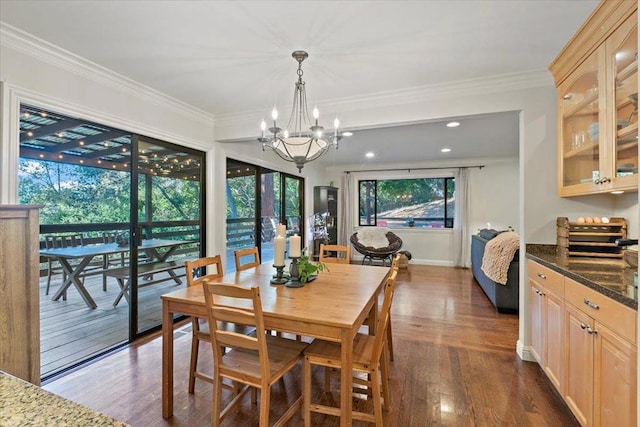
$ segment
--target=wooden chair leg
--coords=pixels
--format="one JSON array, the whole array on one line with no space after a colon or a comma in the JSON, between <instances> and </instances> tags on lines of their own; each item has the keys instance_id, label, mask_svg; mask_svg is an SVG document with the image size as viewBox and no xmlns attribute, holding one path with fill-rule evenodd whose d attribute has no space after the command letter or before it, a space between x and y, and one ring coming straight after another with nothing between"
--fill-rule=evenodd
<instances>
[{"instance_id":1,"label":"wooden chair leg","mask_svg":"<svg viewBox=\"0 0 640 427\"><path fill-rule=\"evenodd\" d=\"M260 410L260 414L259 425L261 427L268 427L269 425L270 394L270 390L269 386L261 388Z\"/></svg>"},{"instance_id":2,"label":"wooden chair leg","mask_svg":"<svg viewBox=\"0 0 640 427\"><path fill-rule=\"evenodd\" d=\"M311 365L308 357L305 357L303 361L303 408L302 412L304 423L304 427L310 427L311 424L310 419L311 415L310 411L311 389ZM328 375L328 368L325 368L325 375Z\"/></svg>"},{"instance_id":3,"label":"wooden chair leg","mask_svg":"<svg viewBox=\"0 0 640 427\"><path fill-rule=\"evenodd\" d=\"M390 404L389 382L389 366L387 356L385 353L385 350L383 350L381 355L381 359L380 366L381 364L380 373L382 385L383 407L386 411L390 408Z\"/></svg>"},{"instance_id":4,"label":"wooden chair leg","mask_svg":"<svg viewBox=\"0 0 640 427\"><path fill-rule=\"evenodd\" d=\"M394 362L393 343L392 333L391 322L391 318L389 315L389 317L386 334L387 334L387 344L390 358L389 360Z\"/></svg>"},{"instance_id":5,"label":"wooden chair leg","mask_svg":"<svg viewBox=\"0 0 640 427\"><path fill-rule=\"evenodd\" d=\"M222 381L220 375L215 375L216 379L212 396L213 396L212 408L211 421L211 427L218 427L220 424L221 400Z\"/></svg>"},{"instance_id":6,"label":"wooden chair leg","mask_svg":"<svg viewBox=\"0 0 640 427\"><path fill-rule=\"evenodd\" d=\"M382 409L381 400L381 394L379 378L379 373L376 369L371 374L371 382L373 397L374 416L375 420L375 425L382 427L383 425Z\"/></svg>"},{"instance_id":7,"label":"wooden chair leg","mask_svg":"<svg viewBox=\"0 0 640 427\"><path fill-rule=\"evenodd\" d=\"M197 364L199 349L199 340L195 335L195 331L193 336L192 334L191 356L189 372L188 393L193 394L195 386L195 373L197 368Z\"/></svg>"}]
</instances>

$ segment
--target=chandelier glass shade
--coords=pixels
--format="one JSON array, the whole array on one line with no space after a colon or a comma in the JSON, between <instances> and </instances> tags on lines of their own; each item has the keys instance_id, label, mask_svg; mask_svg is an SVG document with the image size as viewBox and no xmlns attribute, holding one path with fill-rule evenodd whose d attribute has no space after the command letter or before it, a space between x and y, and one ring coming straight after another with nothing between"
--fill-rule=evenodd
<instances>
[{"instance_id":1,"label":"chandelier glass shade","mask_svg":"<svg viewBox=\"0 0 640 427\"><path fill-rule=\"evenodd\" d=\"M264 119L261 124L261 135L257 140L262 143L263 152L267 147L272 149L278 156L287 161L294 163L300 172L305 164L322 156L332 146L338 147L338 143L342 137L339 131L339 120L335 118L333 132L325 133L323 126L318 125L319 111L315 107L313 111L313 121L309 116L307 106L305 83L302 79L303 73L301 66L303 61L308 57L308 53L304 51L293 51L292 56L298 63L298 79L295 85L293 102L290 119L287 125L284 129L277 126L278 112L275 105L271 115L273 126L267 129L271 135L266 137L267 125Z\"/></svg>"}]
</instances>

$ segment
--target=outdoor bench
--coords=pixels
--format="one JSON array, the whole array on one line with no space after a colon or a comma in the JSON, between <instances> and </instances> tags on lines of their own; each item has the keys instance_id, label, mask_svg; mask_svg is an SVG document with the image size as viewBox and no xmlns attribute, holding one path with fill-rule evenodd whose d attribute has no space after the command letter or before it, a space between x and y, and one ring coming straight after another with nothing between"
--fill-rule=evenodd
<instances>
[{"instance_id":1,"label":"outdoor bench","mask_svg":"<svg viewBox=\"0 0 640 427\"><path fill-rule=\"evenodd\" d=\"M179 264L174 261L166 262L151 262L138 265L137 278L144 278L145 282L139 283L138 287L142 287L165 281L168 279L166 278L154 280L152 275L165 272L169 274L174 281L178 284L183 283L180 279L183 275L177 275L174 270L183 268L185 264ZM121 291L114 301L113 305L115 308L123 296L130 304L129 291L131 279L130 274L130 267L126 266L107 270L103 273L107 276L116 278Z\"/></svg>"}]
</instances>

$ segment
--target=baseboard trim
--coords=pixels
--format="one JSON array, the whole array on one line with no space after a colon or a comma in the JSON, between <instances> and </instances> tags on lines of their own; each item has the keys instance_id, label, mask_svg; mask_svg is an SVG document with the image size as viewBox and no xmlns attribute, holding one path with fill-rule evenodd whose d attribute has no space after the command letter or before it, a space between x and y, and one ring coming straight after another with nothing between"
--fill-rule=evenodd
<instances>
[{"instance_id":1,"label":"baseboard trim","mask_svg":"<svg viewBox=\"0 0 640 427\"><path fill-rule=\"evenodd\" d=\"M411 264L422 265L438 266L449 267L454 267L453 261L447 260L440 260L420 259L416 259L414 256L409 262L409 267ZM364 257L362 256L352 256L351 261L353 263L361 263ZM380 265L380 261L378 261L376 265Z\"/></svg>"},{"instance_id":2,"label":"baseboard trim","mask_svg":"<svg viewBox=\"0 0 640 427\"><path fill-rule=\"evenodd\" d=\"M530 346L524 346L521 340L518 340L517 343L516 347L516 351L518 355L522 360L532 362L537 362L533 355L532 351Z\"/></svg>"}]
</instances>

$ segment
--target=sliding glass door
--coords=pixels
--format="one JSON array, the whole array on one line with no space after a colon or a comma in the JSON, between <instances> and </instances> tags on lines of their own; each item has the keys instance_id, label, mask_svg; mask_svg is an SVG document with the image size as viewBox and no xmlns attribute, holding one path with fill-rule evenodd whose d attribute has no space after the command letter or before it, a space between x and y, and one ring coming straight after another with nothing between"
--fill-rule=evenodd
<instances>
[{"instance_id":1,"label":"sliding glass door","mask_svg":"<svg viewBox=\"0 0 640 427\"><path fill-rule=\"evenodd\" d=\"M184 261L198 258L201 252L204 223L204 153L134 134L133 142L137 149L137 160L136 164L137 186L132 186L137 206L132 204L131 241L132 252L130 297L131 301L131 334L133 338L161 324L161 295L185 285Z\"/></svg>"},{"instance_id":2,"label":"sliding glass door","mask_svg":"<svg viewBox=\"0 0 640 427\"><path fill-rule=\"evenodd\" d=\"M184 259L200 257L203 237L205 153L85 120L24 104L20 106L20 149L18 191L20 204L40 205L41 261L40 299L41 375L47 378L136 338L146 331L159 328L161 324L160 295L184 286Z\"/></svg>"},{"instance_id":3,"label":"sliding glass door","mask_svg":"<svg viewBox=\"0 0 640 427\"><path fill-rule=\"evenodd\" d=\"M227 259L225 272L235 271L234 251L246 247L259 247L262 262L273 260L273 243L275 235L275 226L279 223L287 223L287 234L302 234L304 230L302 216L304 179L232 159L227 159L226 199L227 203Z\"/></svg>"}]
</instances>

